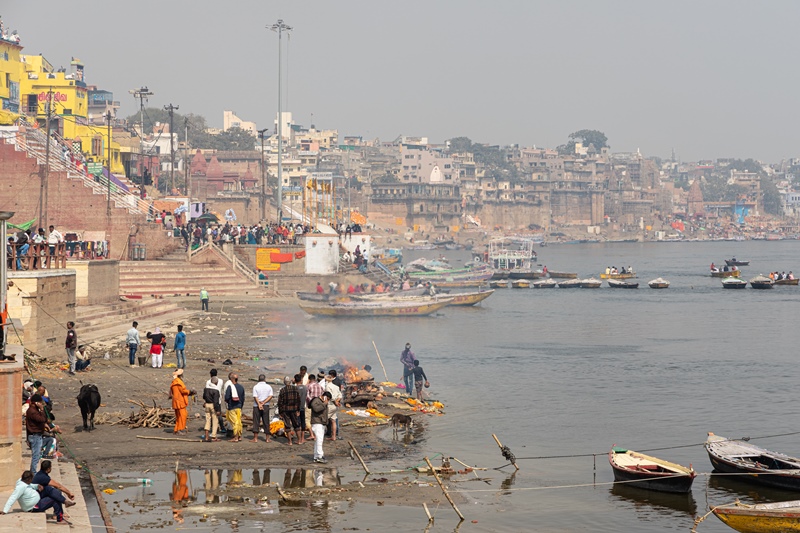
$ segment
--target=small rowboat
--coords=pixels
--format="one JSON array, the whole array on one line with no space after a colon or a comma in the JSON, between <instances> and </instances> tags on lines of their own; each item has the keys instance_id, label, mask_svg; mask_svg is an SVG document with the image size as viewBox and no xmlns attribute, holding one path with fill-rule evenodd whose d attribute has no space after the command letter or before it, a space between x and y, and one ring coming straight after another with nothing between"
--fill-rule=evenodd
<instances>
[{"instance_id":1,"label":"small rowboat","mask_svg":"<svg viewBox=\"0 0 800 533\"><path fill-rule=\"evenodd\" d=\"M731 266L749 266L750 262L748 261L739 261L734 258L729 260L727 258L725 261L726 265Z\"/></svg>"},{"instance_id":2,"label":"small rowboat","mask_svg":"<svg viewBox=\"0 0 800 533\"><path fill-rule=\"evenodd\" d=\"M511 282L512 289L513 288L526 288L524 289L530 288L530 286L531 282L529 280L525 279L515 279L515 280Z\"/></svg>"},{"instance_id":3,"label":"small rowboat","mask_svg":"<svg viewBox=\"0 0 800 533\"><path fill-rule=\"evenodd\" d=\"M620 280L608 279L607 282L610 288L633 289L637 289L640 283L636 282L632 282Z\"/></svg>"},{"instance_id":4,"label":"small rowboat","mask_svg":"<svg viewBox=\"0 0 800 533\"><path fill-rule=\"evenodd\" d=\"M687 467L633 451L614 446L609 453L609 461L614 473L615 482L624 482L631 486L656 491L676 493L689 493L696 474L691 465Z\"/></svg>"},{"instance_id":5,"label":"small rowboat","mask_svg":"<svg viewBox=\"0 0 800 533\"><path fill-rule=\"evenodd\" d=\"M743 280L733 277L729 277L722 280L722 284L723 288L728 289L743 289L747 287L747 282Z\"/></svg>"},{"instance_id":6,"label":"small rowboat","mask_svg":"<svg viewBox=\"0 0 800 533\"><path fill-rule=\"evenodd\" d=\"M445 296L453 301L450 304L450 306L472 306L484 300L493 294L494 290L490 289L491 290L482 290L451 294Z\"/></svg>"},{"instance_id":7,"label":"small rowboat","mask_svg":"<svg viewBox=\"0 0 800 533\"><path fill-rule=\"evenodd\" d=\"M488 282L485 280L451 280L449 281L432 281L437 288L455 288L472 287L476 287L485 286Z\"/></svg>"},{"instance_id":8,"label":"small rowboat","mask_svg":"<svg viewBox=\"0 0 800 533\"><path fill-rule=\"evenodd\" d=\"M563 289L570 288L580 288L581 286L582 280L576 279L571 279L567 280L558 282L558 287Z\"/></svg>"},{"instance_id":9,"label":"small rowboat","mask_svg":"<svg viewBox=\"0 0 800 533\"><path fill-rule=\"evenodd\" d=\"M749 283L753 289L772 289L774 284L773 280L763 275L759 275L751 279Z\"/></svg>"},{"instance_id":10,"label":"small rowboat","mask_svg":"<svg viewBox=\"0 0 800 533\"><path fill-rule=\"evenodd\" d=\"M507 288L509 287L509 281L507 280L493 280L489 282L489 286L494 289Z\"/></svg>"},{"instance_id":11,"label":"small rowboat","mask_svg":"<svg viewBox=\"0 0 800 533\"><path fill-rule=\"evenodd\" d=\"M780 279L782 280L778 280L774 281L775 285L793 285L797 286L800 281L800 279Z\"/></svg>"},{"instance_id":12,"label":"small rowboat","mask_svg":"<svg viewBox=\"0 0 800 533\"><path fill-rule=\"evenodd\" d=\"M579 275L576 273L564 272L552 271L548 271L549 277L555 279L576 279Z\"/></svg>"},{"instance_id":13,"label":"small rowboat","mask_svg":"<svg viewBox=\"0 0 800 533\"><path fill-rule=\"evenodd\" d=\"M588 278L580 281L580 288L591 288L593 289L601 287L602 283L601 281L594 278Z\"/></svg>"},{"instance_id":14,"label":"small rowboat","mask_svg":"<svg viewBox=\"0 0 800 533\"><path fill-rule=\"evenodd\" d=\"M301 303L299 307L309 314L318 316L341 317L365 317L406 316L424 316L429 315L449 305L453 300L452 298L440 299L427 298L416 301L405 300L394 302L347 302L326 304L306 303Z\"/></svg>"},{"instance_id":15,"label":"small rowboat","mask_svg":"<svg viewBox=\"0 0 800 533\"><path fill-rule=\"evenodd\" d=\"M659 277L655 279L650 281L648 284L651 289L667 289L670 285L669 281Z\"/></svg>"},{"instance_id":16,"label":"small rowboat","mask_svg":"<svg viewBox=\"0 0 800 533\"><path fill-rule=\"evenodd\" d=\"M601 279L628 279L637 277L635 272L626 272L624 273L610 273L612 274L601 273L600 276Z\"/></svg>"},{"instance_id":17,"label":"small rowboat","mask_svg":"<svg viewBox=\"0 0 800 533\"><path fill-rule=\"evenodd\" d=\"M800 500L750 505L737 502L729 506L712 507L713 513L723 522L731 528L744 533L800 532Z\"/></svg>"},{"instance_id":18,"label":"small rowboat","mask_svg":"<svg viewBox=\"0 0 800 533\"><path fill-rule=\"evenodd\" d=\"M744 441L727 439L709 432L705 447L715 471L732 474L741 474L740 480L795 491L800 491L800 459L764 449Z\"/></svg>"},{"instance_id":19,"label":"small rowboat","mask_svg":"<svg viewBox=\"0 0 800 533\"><path fill-rule=\"evenodd\" d=\"M550 279L545 279L543 280L537 280L531 284L532 288L536 289L555 288L557 284L556 280Z\"/></svg>"},{"instance_id":20,"label":"small rowboat","mask_svg":"<svg viewBox=\"0 0 800 533\"><path fill-rule=\"evenodd\" d=\"M716 277L720 278L733 277L738 278L741 274L741 270L736 270L734 271L711 271L711 277Z\"/></svg>"}]
</instances>

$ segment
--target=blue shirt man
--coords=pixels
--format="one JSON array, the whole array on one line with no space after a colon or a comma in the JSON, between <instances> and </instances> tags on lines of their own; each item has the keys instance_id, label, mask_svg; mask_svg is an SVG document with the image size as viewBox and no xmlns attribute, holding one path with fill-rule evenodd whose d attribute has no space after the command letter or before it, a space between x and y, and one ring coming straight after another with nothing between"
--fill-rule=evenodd
<instances>
[{"instance_id":1,"label":"blue shirt man","mask_svg":"<svg viewBox=\"0 0 800 533\"><path fill-rule=\"evenodd\" d=\"M177 368L185 368L185 354L186 336L183 330L183 326L178 324L177 328L178 332L176 335L174 343L174 349L176 353L177 361Z\"/></svg>"}]
</instances>

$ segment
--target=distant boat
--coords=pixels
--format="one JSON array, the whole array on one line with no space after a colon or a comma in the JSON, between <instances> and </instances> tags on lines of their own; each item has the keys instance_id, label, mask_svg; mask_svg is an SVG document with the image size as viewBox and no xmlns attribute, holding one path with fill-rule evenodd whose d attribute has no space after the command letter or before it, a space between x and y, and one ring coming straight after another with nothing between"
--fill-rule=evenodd
<instances>
[{"instance_id":1,"label":"distant boat","mask_svg":"<svg viewBox=\"0 0 800 533\"><path fill-rule=\"evenodd\" d=\"M580 281L580 288L600 288L602 284L601 280L594 278L588 278Z\"/></svg>"},{"instance_id":2,"label":"distant boat","mask_svg":"<svg viewBox=\"0 0 800 533\"><path fill-rule=\"evenodd\" d=\"M745 533L762 533L795 532L800 531L800 500L787 501L749 505L738 501L731 505L712 507L712 511L720 520L733 529Z\"/></svg>"},{"instance_id":3,"label":"distant boat","mask_svg":"<svg viewBox=\"0 0 800 533\"><path fill-rule=\"evenodd\" d=\"M632 271L631 272L619 273L609 273L611 274L601 273L600 276L601 279L628 279L636 277L636 273Z\"/></svg>"},{"instance_id":4,"label":"distant boat","mask_svg":"<svg viewBox=\"0 0 800 533\"><path fill-rule=\"evenodd\" d=\"M619 447L614 446L609 453L609 461L614 473L615 482L623 482L633 487L664 492L677 493L688 493L691 489L696 473L691 466L687 468L681 465Z\"/></svg>"},{"instance_id":5,"label":"distant boat","mask_svg":"<svg viewBox=\"0 0 800 533\"><path fill-rule=\"evenodd\" d=\"M489 282L490 287L494 289L503 288L508 288L509 286L509 281L506 279L502 280L493 280Z\"/></svg>"},{"instance_id":6,"label":"distant boat","mask_svg":"<svg viewBox=\"0 0 800 533\"><path fill-rule=\"evenodd\" d=\"M610 288L633 289L637 289L640 283L636 282L631 282L622 280L608 279L607 282Z\"/></svg>"},{"instance_id":7,"label":"distant boat","mask_svg":"<svg viewBox=\"0 0 800 533\"><path fill-rule=\"evenodd\" d=\"M794 491L800 491L800 459L780 453L767 450L745 441L728 439L709 432L705 447L712 465L716 471L731 474L740 474L739 479L749 482Z\"/></svg>"},{"instance_id":8,"label":"distant boat","mask_svg":"<svg viewBox=\"0 0 800 533\"><path fill-rule=\"evenodd\" d=\"M529 280L525 279L516 279L511 282L512 289L513 288L526 288L524 289L530 288L531 283Z\"/></svg>"},{"instance_id":9,"label":"distant boat","mask_svg":"<svg viewBox=\"0 0 800 533\"><path fill-rule=\"evenodd\" d=\"M360 302L339 302L327 304L323 303L301 303L300 306L307 314L332 317L370 317L401 316L424 316L429 315L443 308L453 302L452 298L441 299L421 298L416 301L406 300L396 301Z\"/></svg>"},{"instance_id":10,"label":"distant boat","mask_svg":"<svg viewBox=\"0 0 800 533\"><path fill-rule=\"evenodd\" d=\"M711 277L724 278L729 277L733 277L738 278L741 274L741 270L734 270L726 271L720 270L718 271L710 271Z\"/></svg>"},{"instance_id":11,"label":"distant boat","mask_svg":"<svg viewBox=\"0 0 800 533\"><path fill-rule=\"evenodd\" d=\"M773 280L763 275L759 275L751 279L749 283L753 289L772 289L774 284Z\"/></svg>"},{"instance_id":12,"label":"distant boat","mask_svg":"<svg viewBox=\"0 0 800 533\"><path fill-rule=\"evenodd\" d=\"M579 275L576 273L564 272L552 271L548 271L549 277L555 279L576 279Z\"/></svg>"},{"instance_id":13,"label":"distant boat","mask_svg":"<svg viewBox=\"0 0 800 533\"><path fill-rule=\"evenodd\" d=\"M743 280L733 277L727 277L722 280L722 284L723 288L728 289L743 289L747 287L747 282Z\"/></svg>"},{"instance_id":14,"label":"distant boat","mask_svg":"<svg viewBox=\"0 0 800 533\"><path fill-rule=\"evenodd\" d=\"M797 286L800 281L800 279L794 278L796 279L782 279L774 281L775 285L793 285Z\"/></svg>"},{"instance_id":15,"label":"distant boat","mask_svg":"<svg viewBox=\"0 0 800 533\"><path fill-rule=\"evenodd\" d=\"M535 281L531 284L532 288L537 289L554 288L557 286L557 282L552 279L544 279Z\"/></svg>"},{"instance_id":16,"label":"distant boat","mask_svg":"<svg viewBox=\"0 0 800 533\"><path fill-rule=\"evenodd\" d=\"M582 280L576 279L567 279L569 280L561 281L557 284L559 288L580 288L581 286Z\"/></svg>"},{"instance_id":17,"label":"distant boat","mask_svg":"<svg viewBox=\"0 0 800 533\"><path fill-rule=\"evenodd\" d=\"M541 271L520 269L508 270L508 277L513 280L516 279L538 279L543 277L543 273Z\"/></svg>"},{"instance_id":18,"label":"distant boat","mask_svg":"<svg viewBox=\"0 0 800 533\"><path fill-rule=\"evenodd\" d=\"M648 284L651 289L668 289L671 283L667 280L660 277L650 281Z\"/></svg>"},{"instance_id":19,"label":"distant boat","mask_svg":"<svg viewBox=\"0 0 800 533\"><path fill-rule=\"evenodd\" d=\"M734 258L729 260L727 259L726 258L725 263L729 266L748 266L750 263L750 261L739 261Z\"/></svg>"}]
</instances>

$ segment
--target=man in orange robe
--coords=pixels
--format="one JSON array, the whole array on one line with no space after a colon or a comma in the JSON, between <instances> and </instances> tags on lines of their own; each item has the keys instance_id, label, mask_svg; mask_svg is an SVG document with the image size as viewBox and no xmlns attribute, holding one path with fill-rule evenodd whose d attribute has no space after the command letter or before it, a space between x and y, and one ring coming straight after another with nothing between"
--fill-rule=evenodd
<instances>
[{"instance_id":1,"label":"man in orange robe","mask_svg":"<svg viewBox=\"0 0 800 533\"><path fill-rule=\"evenodd\" d=\"M173 380L170 386L170 396L172 400L172 406L175 412L176 418L175 428L173 434L185 434L187 426L187 414L188 398L193 392L186 388L183 382L183 369L177 369L173 374Z\"/></svg>"}]
</instances>

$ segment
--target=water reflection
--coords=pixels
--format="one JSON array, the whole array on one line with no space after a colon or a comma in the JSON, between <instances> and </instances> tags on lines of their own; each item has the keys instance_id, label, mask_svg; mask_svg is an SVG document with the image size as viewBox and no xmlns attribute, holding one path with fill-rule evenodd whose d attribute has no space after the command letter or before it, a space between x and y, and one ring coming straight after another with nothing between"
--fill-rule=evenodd
<instances>
[{"instance_id":1,"label":"water reflection","mask_svg":"<svg viewBox=\"0 0 800 533\"><path fill-rule=\"evenodd\" d=\"M708 485L710 494L715 500L718 499L723 500L715 503L717 505L728 502L724 500L731 500L743 497L752 501L752 503L759 503L792 500L797 499L797 494L792 492L770 487L755 484L742 479L745 476L719 475L716 474L709 477Z\"/></svg>"},{"instance_id":2,"label":"water reflection","mask_svg":"<svg viewBox=\"0 0 800 533\"><path fill-rule=\"evenodd\" d=\"M642 517L648 520L653 520L652 515L664 515L668 516L687 515L693 518L697 516L697 503L691 493L683 494L668 493L646 490L626 485L614 484L610 490L612 500L631 503L637 511L642 512Z\"/></svg>"},{"instance_id":3,"label":"water reflection","mask_svg":"<svg viewBox=\"0 0 800 533\"><path fill-rule=\"evenodd\" d=\"M511 494L510 488L515 484L516 474L516 470L512 473L501 482L501 489L503 490L502 494L506 495Z\"/></svg>"},{"instance_id":4,"label":"water reflection","mask_svg":"<svg viewBox=\"0 0 800 533\"><path fill-rule=\"evenodd\" d=\"M188 483L188 470L177 470L175 473L175 478L173 482L170 498L173 503L172 508L173 516L173 520L180 524L184 523L183 511L182 507L186 504L182 502L186 502L190 499Z\"/></svg>"}]
</instances>

